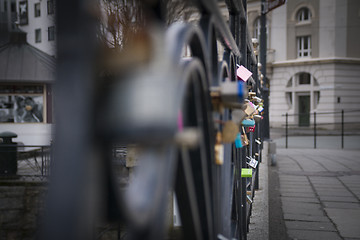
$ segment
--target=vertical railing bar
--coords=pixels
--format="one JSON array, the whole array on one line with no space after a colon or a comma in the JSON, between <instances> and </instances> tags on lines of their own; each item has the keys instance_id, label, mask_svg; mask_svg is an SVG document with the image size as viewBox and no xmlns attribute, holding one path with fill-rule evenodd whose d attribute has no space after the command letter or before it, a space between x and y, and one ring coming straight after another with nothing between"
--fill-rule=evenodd
<instances>
[{"instance_id":1,"label":"vertical railing bar","mask_svg":"<svg viewBox=\"0 0 360 240\"><path fill-rule=\"evenodd\" d=\"M342 108L341 115L341 148L344 149L344 111Z\"/></svg>"},{"instance_id":2,"label":"vertical railing bar","mask_svg":"<svg viewBox=\"0 0 360 240\"><path fill-rule=\"evenodd\" d=\"M288 113L286 113L285 117L286 115L286 126L285 130L286 128L285 132L286 131L285 135L285 139L286 143L285 142L286 148L287 150L288 146Z\"/></svg>"},{"instance_id":3,"label":"vertical railing bar","mask_svg":"<svg viewBox=\"0 0 360 240\"><path fill-rule=\"evenodd\" d=\"M44 147L41 147L41 175L44 176Z\"/></svg>"},{"instance_id":4,"label":"vertical railing bar","mask_svg":"<svg viewBox=\"0 0 360 240\"><path fill-rule=\"evenodd\" d=\"M316 112L314 112L314 149L316 149L316 133L317 135L316 128Z\"/></svg>"}]
</instances>

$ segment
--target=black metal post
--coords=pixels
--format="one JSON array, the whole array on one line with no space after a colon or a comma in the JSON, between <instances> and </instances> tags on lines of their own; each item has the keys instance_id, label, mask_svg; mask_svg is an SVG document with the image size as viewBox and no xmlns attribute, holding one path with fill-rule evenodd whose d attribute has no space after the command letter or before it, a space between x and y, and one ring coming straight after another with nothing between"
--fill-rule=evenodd
<instances>
[{"instance_id":1,"label":"black metal post","mask_svg":"<svg viewBox=\"0 0 360 240\"><path fill-rule=\"evenodd\" d=\"M344 110L342 110L341 113L341 147L343 150L344 146Z\"/></svg>"},{"instance_id":2,"label":"black metal post","mask_svg":"<svg viewBox=\"0 0 360 240\"><path fill-rule=\"evenodd\" d=\"M247 192L247 182L246 178L242 177L241 178L241 236L242 238L240 239L246 240L247 238ZM248 148L244 147L242 148L241 149L241 168L247 168L246 157L247 156L246 151L246 149Z\"/></svg>"},{"instance_id":3,"label":"black metal post","mask_svg":"<svg viewBox=\"0 0 360 240\"><path fill-rule=\"evenodd\" d=\"M287 149L288 147L288 113L286 113L286 126L285 130L286 128L285 139L286 143L285 144Z\"/></svg>"},{"instance_id":4,"label":"black metal post","mask_svg":"<svg viewBox=\"0 0 360 240\"><path fill-rule=\"evenodd\" d=\"M317 135L316 130L316 112L314 112L314 149L316 149L316 133Z\"/></svg>"},{"instance_id":5,"label":"black metal post","mask_svg":"<svg viewBox=\"0 0 360 240\"><path fill-rule=\"evenodd\" d=\"M44 176L44 147L41 147L41 176Z\"/></svg>"},{"instance_id":6,"label":"black metal post","mask_svg":"<svg viewBox=\"0 0 360 240\"><path fill-rule=\"evenodd\" d=\"M269 98L268 100L269 92L269 83L267 82L266 71L267 44L266 27L265 1L266 0L261 0L262 8L260 19L260 26L261 24L260 31L260 62L262 66L261 71L263 75L263 90L264 110L263 129L264 139L270 139L269 120Z\"/></svg>"}]
</instances>

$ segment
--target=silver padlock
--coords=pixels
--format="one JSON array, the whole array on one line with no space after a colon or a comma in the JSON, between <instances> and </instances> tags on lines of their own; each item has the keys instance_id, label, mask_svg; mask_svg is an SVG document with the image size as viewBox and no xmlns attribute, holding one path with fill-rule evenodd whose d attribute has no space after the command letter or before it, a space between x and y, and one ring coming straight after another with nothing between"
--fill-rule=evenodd
<instances>
[{"instance_id":1,"label":"silver padlock","mask_svg":"<svg viewBox=\"0 0 360 240\"><path fill-rule=\"evenodd\" d=\"M245 84L241 81L230 81L230 79L225 77L225 81L221 83L220 87L220 91L221 99L224 105L229 107L240 108L242 107L242 103L247 93L247 89Z\"/></svg>"}]
</instances>

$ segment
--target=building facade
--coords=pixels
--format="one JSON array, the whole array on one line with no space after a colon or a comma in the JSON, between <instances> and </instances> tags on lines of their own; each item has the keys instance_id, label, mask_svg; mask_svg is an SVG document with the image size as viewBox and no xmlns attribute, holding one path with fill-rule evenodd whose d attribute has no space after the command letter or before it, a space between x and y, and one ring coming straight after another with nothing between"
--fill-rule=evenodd
<instances>
[{"instance_id":1,"label":"building facade","mask_svg":"<svg viewBox=\"0 0 360 240\"><path fill-rule=\"evenodd\" d=\"M340 126L342 109L347 113L359 111L360 93L360 49L358 45L360 37L360 2L355 0L291 0L267 14L268 34L267 69L267 76L270 80L270 95L269 99L270 127L282 127L285 123L284 114L289 113L289 126L298 127L307 127L312 125L314 121L313 113L317 113L316 122L324 128L334 129ZM250 27L254 37L258 37L260 30L260 1L248 1L248 12ZM356 114L347 114L344 122L353 123L360 123ZM337 112L331 115L323 113Z\"/></svg>"},{"instance_id":2,"label":"building facade","mask_svg":"<svg viewBox=\"0 0 360 240\"><path fill-rule=\"evenodd\" d=\"M26 1L0 0L0 37L0 132L9 131L16 133L19 137L13 140L28 145L49 145L52 138L53 106L52 84L54 80L55 70L55 33L49 33L49 31L55 31L54 26L54 13L50 8L50 1Z\"/></svg>"},{"instance_id":3,"label":"building facade","mask_svg":"<svg viewBox=\"0 0 360 240\"><path fill-rule=\"evenodd\" d=\"M27 42L31 45L44 52L52 56L56 56L56 46L55 42L56 38L55 23L55 9L54 0L16 0L17 11L18 17L17 24L21 30L27 33Z\"/></svg>"}]
</instances>

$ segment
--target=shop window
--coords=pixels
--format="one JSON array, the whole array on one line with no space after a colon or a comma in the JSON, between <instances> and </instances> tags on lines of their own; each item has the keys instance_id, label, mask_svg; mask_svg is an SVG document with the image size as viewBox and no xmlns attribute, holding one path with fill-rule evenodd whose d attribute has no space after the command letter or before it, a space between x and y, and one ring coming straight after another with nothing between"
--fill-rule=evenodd
<instances>
[{"instance_id":1,"label":"shop window","mask_svg":"<svg viewBox=\"0 0 360 240\"><path fill-rule=\"evenodd\" d=\"M44 85L10 85L2 84L0 87L0 123L30 123L37 122L39 123L44 122Z\"/></svg>"}]
</instances>

